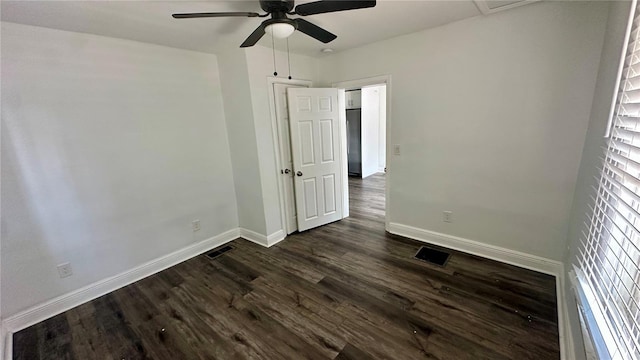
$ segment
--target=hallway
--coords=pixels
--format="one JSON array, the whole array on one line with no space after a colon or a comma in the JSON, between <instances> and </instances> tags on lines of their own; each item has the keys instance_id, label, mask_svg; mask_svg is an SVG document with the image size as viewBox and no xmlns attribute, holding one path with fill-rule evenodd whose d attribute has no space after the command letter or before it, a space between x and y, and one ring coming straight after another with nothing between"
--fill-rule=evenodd
<instances>
[{"instance_id":1,"label":"hallway","mask_svg":"<svg viewBox=\"0 0 640 360\"><path fill-rule=\"evenodd\" d=\"M385 173L378 173L363 179L355 177L349 177L349 191L350 217L342 221L351 221L361 219L365 219L370 220L373 227L381 225L384 230L385 212Z\"/></svg>"}]
</instances>

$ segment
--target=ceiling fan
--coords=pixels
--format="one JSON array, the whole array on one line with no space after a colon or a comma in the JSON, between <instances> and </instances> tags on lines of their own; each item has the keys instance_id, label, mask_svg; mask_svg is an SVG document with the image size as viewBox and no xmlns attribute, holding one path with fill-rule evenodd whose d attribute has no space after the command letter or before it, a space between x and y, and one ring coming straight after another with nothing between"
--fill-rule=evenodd
<instances>
[{"instance_id":1,"label":"ceiling fan","mask_svg":"<svg viewBox=\"0 0 640 360\"><path fill-rule=\"evenodd\" d=\"M297 15L304 16L325 13L373 7L377 4L375 0L362 0L358 1L342 0L316 1L295 6L295 0L259 0L261 7L267 14L261 14L253 12L223 12L201 13L190 13L172 14L173 18L179 19L192 18L221 17L266 17L270 15L270 19L263 21L253 33L241 44L240 48L253 46L267 33L277 38L287 38L296 30L300 31L305 34L324 43L332 42L337 36L324 29L301 18L290 19L286 15Z\"/></svg>"}]
</instances>

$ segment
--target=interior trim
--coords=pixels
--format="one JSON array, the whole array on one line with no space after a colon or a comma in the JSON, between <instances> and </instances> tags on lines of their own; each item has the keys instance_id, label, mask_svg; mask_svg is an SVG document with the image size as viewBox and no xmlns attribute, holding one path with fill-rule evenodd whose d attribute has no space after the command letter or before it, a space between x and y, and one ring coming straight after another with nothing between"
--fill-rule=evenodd
<instances>
[{"instance_id":1,"label":"interior trim","mask_svg":"<svg viewBox=\"0 0 640 360\"><path fill-rule=\"evenodd\" d=\"M274 84L286 84L302 86L309 88L312 87L312 80L294 79L286 79L274 77L267 77L267 87L269 102L270 113L272 133L272 138L274 146L274 155L276 162L276 177L278 185L278 194L282 229L288 229L285 208L286 206L284 192L284 179L278 171L283 168L282 164L281 145L278 134L278 129L276 115L276 110Z\"/></svg>"},{"instance_id":2,"label":"interior trim","mask_svg":"<svg viewBox=\"0 0 640 360\"><path fill-rule=\"evenodd\" d=\"M286 236L285 231L281 229L269 235L264 235L248 229L243 228L239 228L239 237L262 246L266 247L270 247L283 240Z\"/></svg>"},{"instance_id":3,"label":"interior trim","mask_svg":"<svg viewBox=\"0 0 640 360\"><path fill-rule=\"evenodd\" d=\"M540 1L541 0L515 0L511 2L507 2L503 4L499 2L497 2L491 0L473 0L480 12L484 15L489 15L501 11L510 9L521 6ZM495 6L491 6L488 4L495 2Z\"/></svg>"},{"instance_id":4,"label":"interior trim","mask_svg":"<svg viewBox=\"0 0 640 360\"><path fill-rule=\"evenodd\" d=\"M562 262L480 242L473 240L436 232L398 223L390 222L386 229L390 233L406 237L423 242L437 245L471 254L554 276L556 277L556 289L560 351L562 360L575 360L572 334L568 325L568 310L566 302L564 265Z\"/></svg>"},{"instance_id":5,"label":"interior trim","mask_svg":"<svg viewBox=\"0 0 640 360\"><path fill-rule=\"evenodd\" d=\"M241 232L238 228L234 228L218 235L178 250L169 254L150 261L124 272L88 285L79 289L52 299L6 318L2 322L2 333L4 337L6 359L12 359L10 342L12 333L16 332L113 291L140 280L231 241L239 237Z\"/></svg>"},{"instance_id":6,"label":"interior trim","mask_svg":"<svg viewBox=\"0 0 640 360\"><path fill-rule=\"evenodd\" d=\"M239 228L239 237L240 237L246 240L257 244L263 246L267 247L268 245L267 236L263 235L251 230L243 228Z\"/></svg>"},{"instance_id":7,"label":"interior trim","mask_svg":"<svg viewBox=\"0 0 640 360\"><path fill-rule=\"evenodd\" d=\"M147 277L240 237L265 247L270 247L286 238L286 233L281 229L267 236L242 228L234 228L223 233L148 262L132 269L89 285L45 302L2 320L0 341L4 344L4 354L0 351L0 359L12 359L12 334L37 323L108 293ZM561 355L562 360L574 360L572 335L568 328L568 312L564 288L564 267L561 262L479 242L397 223L390 223L386 230L390 233L445 247L540 272L555 276L556 284Z\"/></svg>"},{"instance_id":8,"label":"interior trim","mask_svg":"<svg viewBox=\"0 0 640 360\"><path fill-rule=\"evenodd\" d=\"M563 360L575 360L575 347L573 339L573 333L570 327L569 311L568 309L566 289L567 274L563 265L563 268L560 274L556 276L556 288L558 312L558 321L560 342L561 358Z\"/></svg>"},{"instance_id":9,"label":"interior trim","mask_svg":"<svg viewBox=\"0 0 640 360\"><path fill-rule=\"evenodd\" d=\"M386 229L390 233L456 250L532 270L551 275L556 276L562 273L563 265L561 262L513 250L484 243L477 241L432 231L392 222Z\"/></svg>"},{"instance_id":10,"label":"interior trim","mask_svg":"<svg viewBox=\"0 0 640 360\"><path fill-rule=\"evenodd\" d=\"M16 332L99 297L154 274L220 246L232 241L240 237L265 247L270 247L285 239L286 233L281 229L267 236L258 233L244 228L234 228L223 233L155 259L117 275L96 282L74 291L54 298L11 316L3 320L0 329L0 359L12 359L12 335Z\"/></svg>"},{"instance_id":11,"label":"interior trim","mask_svg":"<svg viewBox=\"0 0 640 360\"><path fill-rule=\"evenodd\" d=\"M381 75L365 78L339 81L331 84L332 87L345 90L361 89L363 87L386 84L386 138L385 142L386 149L385 153L386 157L385 163L389 171L385 173L385 228L390 227L390 212L392 200L391 196L392 170L391 152L390 149L393 132L391 124L393 123L392 116L393 112L392 91L392 76L388 75ZM348 216L348 207L346 208L345 217ZM348 195L345 201L348 206ZM346 118L344 118L345 123L346 125ZM343 155L346 157L346 153Z\"/></svg>"},{"instance_id":12,"label":"interior trim","mask_svg":"<svg viewBox=\"0 0 640 360\"><path fill-rule=\"evenodd\" d=\"M287 235L285 231L281 229L267 236L267 247L270 247L276 244L285 239Z\"/></svg>"},{"instance_id":13,"label":"interior trim","mask_svg":"<svg viewBox=\"0 0 640 360\"><path fill-rule=\"evenodd\" d=\"M12 359L12 352L13 340L12 335L14 333L7 331L3 323L0 329L0 360L5 359L9 360Z\"/></svg>"}]
</instances>

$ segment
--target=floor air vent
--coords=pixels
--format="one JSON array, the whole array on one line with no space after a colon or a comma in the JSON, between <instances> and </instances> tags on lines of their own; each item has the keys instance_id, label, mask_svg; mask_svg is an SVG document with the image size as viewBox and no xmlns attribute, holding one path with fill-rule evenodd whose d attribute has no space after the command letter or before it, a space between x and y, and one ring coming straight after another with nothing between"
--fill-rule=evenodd
<instances>
[{"instance_id":1,"label":"floor air vent","mask_svg":"<svg viewBox=\"0 0 640 360\"><path fill-rule=\"evenodd\" d=\"M427 247L422 246L415 255L414 258L433 264L444 267L449 259L450 258L450 254L442 251Z\"/></svg>"},{"instance_id":2,"label":"floor air vent","mask_svg":"<svg viewBox=\"0 0 640 360\"><path fill-rule=\"evenodd\" d=\"M206 256L212 259L213 259L233 249L233 247L229 246L225 246L223 247L218 249L210 252L206 254Z\"/></svg>"}]
</instances>

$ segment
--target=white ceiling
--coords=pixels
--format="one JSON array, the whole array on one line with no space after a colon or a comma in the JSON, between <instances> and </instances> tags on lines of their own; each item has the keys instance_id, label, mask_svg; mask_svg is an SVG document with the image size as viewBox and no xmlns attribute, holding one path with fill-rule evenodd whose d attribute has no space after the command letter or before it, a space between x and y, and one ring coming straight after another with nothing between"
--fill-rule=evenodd
<instances>
[{"instance_id":1,"label":"white ceiling","mask_svg":"<svg viewBox=\"0 0 640 360\"><path fill-rule=\"evenodd\" d=\"M169 15L180 12L246 11L263 13L257 0L207 1L62 1L11 1L1 0L1 20L12 22L133 40L210 53L215 53L239 46L264 18L228 18L174 19ZM382 0L373 8L308 16L306 19L336 34L338 38L329 44L323 44L299 32L290 37L290 48L292 52L319 57L321 48L329 47L338 51L421 30L481 14L472 0L426 1ZM271 47L271 37L266 34L259 44ZM306 0L297 3L310 2Z\"/></svg>"}]
</instances>

